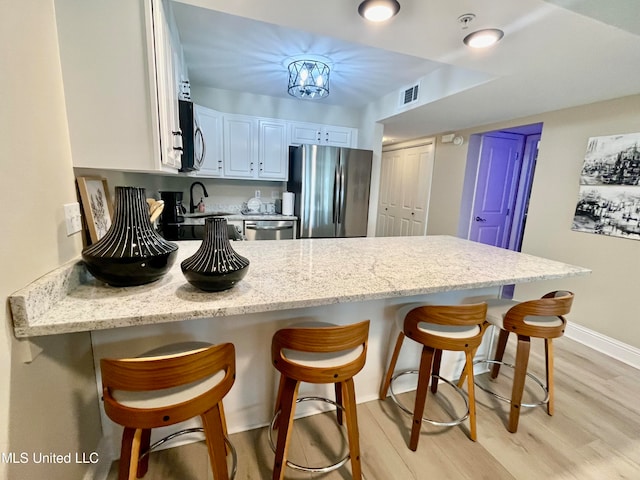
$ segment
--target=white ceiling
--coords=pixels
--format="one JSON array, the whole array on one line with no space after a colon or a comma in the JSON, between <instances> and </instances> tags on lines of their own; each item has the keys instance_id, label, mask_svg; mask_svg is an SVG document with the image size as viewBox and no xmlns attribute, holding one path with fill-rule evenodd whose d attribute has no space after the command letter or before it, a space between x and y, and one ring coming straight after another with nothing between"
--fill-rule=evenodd
<instances>
[{"instance_id":1,"label":"white ceiling","mask_svg":"<svg viewBox=\"0 0 640 480\"><path fill-rule=\"evenodd\" d=\"M329 96L319 102L355 107L362 107L433 72L446 72L451 81L463 85L457 92L439 95L433 93L426 104L384 119L386 137L405 139L476 126L633 94L640 93L640 0L402 0L400 13L384 25L366 23L357 13L358 0L242 0L182 0L173 5L192 84L287 98L287 58L309 53L329 57L332 63ZM501 28L505 33L503 40L490 51L473 51L462 45L462 38L471 31L488 27ZM467 12L477 16L465 31L457 19ZM478 83L478 74L492 80ZM429 82L423 82L422 88L429 90Z\"/></svg>"}]
</instances>

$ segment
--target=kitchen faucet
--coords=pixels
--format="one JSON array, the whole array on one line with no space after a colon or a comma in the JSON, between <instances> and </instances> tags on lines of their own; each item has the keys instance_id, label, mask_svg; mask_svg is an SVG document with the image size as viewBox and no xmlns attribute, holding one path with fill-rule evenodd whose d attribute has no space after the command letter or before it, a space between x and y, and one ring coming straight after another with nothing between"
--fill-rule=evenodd
<instances>
[{"instance_id":1,"label":"kitchen faucet","mask_svg":"<svg viewBox=\"0 0 640 480\"><path fill-rule=\"evenodd\" d=\"M206 188L202 182L196 181L191 184L190 191L190 199L189 212L194 214L195 210L194 197L193 190L194 186L199 185L201 186L203 191L204 197L208 197L208 193L206 189Z\"/></svg>"}]
</instances>

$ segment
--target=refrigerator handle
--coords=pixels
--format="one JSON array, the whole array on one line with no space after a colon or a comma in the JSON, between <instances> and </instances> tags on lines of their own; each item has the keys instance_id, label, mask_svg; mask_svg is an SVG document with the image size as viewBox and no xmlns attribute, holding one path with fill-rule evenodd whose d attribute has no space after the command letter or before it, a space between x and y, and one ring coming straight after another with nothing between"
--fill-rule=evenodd
<instances>
[{"instance_id":1,"label":"refrigerator handle","mask_svg":"<svg viewBox=\"0 0 640 480\"><path fill-rule=\"evenodd\" d=\"M332 209L333 207L332 217L333 223L336 224L339 222L339 206L340 184L340 166L336 165L334 173L333 198L333 202Z\"/></svg>"},{"instance_id":2,"label":"refrigerator handle","mask_svg":"<svg viewBox=\"0 0 640 480\"><path fill-rule=\"evenodd\" d=\"M340 165L339 168L340 186L339 190L338 207L338 223L340 224L344 223L344 219L345 193L345 178L344 169L342 165Z\"/></svg>"}]
</instances>

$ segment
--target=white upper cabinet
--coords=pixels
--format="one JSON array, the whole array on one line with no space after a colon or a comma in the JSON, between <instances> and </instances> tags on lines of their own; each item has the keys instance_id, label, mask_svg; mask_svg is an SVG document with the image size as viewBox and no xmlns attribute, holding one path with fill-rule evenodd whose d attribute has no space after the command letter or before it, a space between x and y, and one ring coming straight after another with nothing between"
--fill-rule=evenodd
<instances>
[{"instance_id":1,"label":"white upper cabinet","mask_svg":"<svg viewBox=\"0 0 640 480\"><path fill-rule=\"evenodd\" d=\"M182 49L177 35L171 31L171 23L170 6L168 0L158 0L153 2L153 18L154 52L156 64L157 92L159 119L159 129L161 152L161 161L164 165L178 169L181 167L182 143L182 136L179 123L178 98L182 68Z\"/></svg>"},{"instance_id":2,"label":"white upper cabinet","mask_svg":"<svg viewBox=\"0 0 640 480\"><path fill-rule=\"evenodd\" d=\"M343 147L355 147L357 142L357 129L346 127L333 126L318 124L295 122L291 122L291 144L313 144Z\"/></svg>"},{"instance_id":3,"label":"white upper cabinet","mask_svg":"<svg viewBox=\"0 0 640 480\"><path fill-rule=\"evenodd\" d=\"M223 132L224 140L223 144L224 152L224 176L228 178L255 178L257 171L257 151L258 123L257 118L243 115L224 115L223 128Z\"/></svg>"},{"instance_id":4,"label":"white upper cabinet","mask_svg":"<svg viewBox=\"0 0 640 480\"><path fill-rule=\"evenodd\" d=\"M60 56L73 165L77 167L138 171L161 171L175 174L180 164L180 142L176 95L177 86L172 84L175 74L175 43L171 41L162 0L84 0L55 0Z\"/></svg>"},{"instance_id":5,"label":"white upper cabinet","mask_svg":"<svg viewBox=\"0 0 640 480\"><path fill-rule=\"evenodd\" d=\"M287 123L282 121L242 115L223 114L223 169L225 178L286 181L287 177L288 156Z\"/></svg>"},{"instance_id":6,"label":"white upper cabinet","mask_svg":"<svg viewBox=\"0 0 640 480\"><path fill-rule=\"evenodd\" d=\"M287 180L288 174L288 137L287 132L288 123L283 121L263 119L259 121L259 145L258 160L259 164L258 173L258 178L262 179L277 180Z\"/></svg>"},{"instance_id":7,"label":"white upper cabinet","mask_svg":"<svg viewBox=\"0 0 640 480\"><path fill-rule=\"evenodd\" d=\"M200 170L194 175L206 177L220 177L224 175L223 162L223 116L220 112L198 105L193 104L198 123L203 135L204 160Z\"/></svg>"}]
</instances>

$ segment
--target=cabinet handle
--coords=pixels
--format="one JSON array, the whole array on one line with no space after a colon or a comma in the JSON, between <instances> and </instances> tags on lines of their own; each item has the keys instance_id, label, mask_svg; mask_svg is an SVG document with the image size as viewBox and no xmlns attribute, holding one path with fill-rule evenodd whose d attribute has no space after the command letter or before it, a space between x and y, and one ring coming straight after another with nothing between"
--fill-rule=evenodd
<instances>
[{"instance_id":1,"label":"cabinet handle","mask_svg":"<svg viewBox=\"0 0 640 480\"><path fill-rule=\"evenodd\" d=\"M250 170L252 173L253 169L253 162L250 162Z\"/></svg>"},{"instance_id":2,"label":"cabinet handle","mask_svg":"<svg viewBox=\"0 0 640 480\"><path fill-rule=\"evenodd\" d=\"M182 136L182 132L179 130L177 131L172 131L172 134L175 136Z\"/></svg>"},{"instance_id":3,"label":"cabinet handle","mask_svg":"<svg viewBox=\"0 0 640 480\"><path fill-rule=\"evenodd\" d=\"M223 167L222 162L223 164L222 160L218 160L219 168L218 166L219 170L222 170Z\"/></svg>"},{"instance_id":4,"label":"cabinet handle","mask_svg":"<svg viewBox=\"0 0 640 480\"><path fill-rule=\"evenodd\" d=\"M260 171L263 171L263 162L260 162Z\"/></svg>"},{"instance_id":5,"label":"cabinet handle","mask_svg":"<svg viewBox=\"0 0 640 480\"><path fill-rule=\"evenodd\" d=\"M177 151L181 151L181 152L183 151L183 147L175 146L174 145L173 150Z\"/></svg>"}]
</instances>

